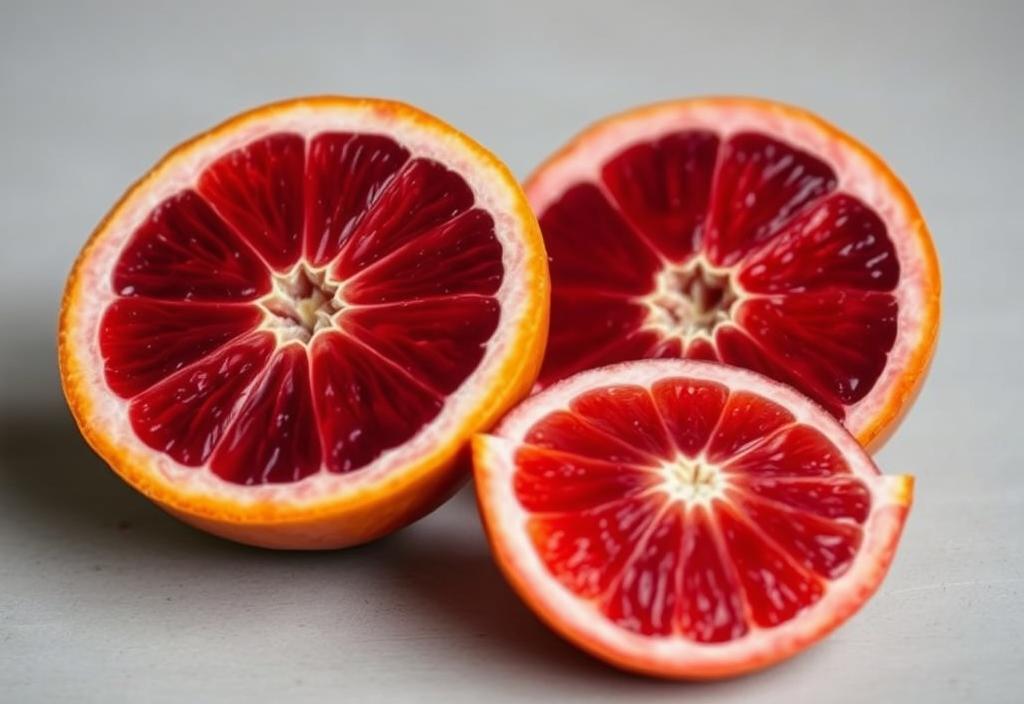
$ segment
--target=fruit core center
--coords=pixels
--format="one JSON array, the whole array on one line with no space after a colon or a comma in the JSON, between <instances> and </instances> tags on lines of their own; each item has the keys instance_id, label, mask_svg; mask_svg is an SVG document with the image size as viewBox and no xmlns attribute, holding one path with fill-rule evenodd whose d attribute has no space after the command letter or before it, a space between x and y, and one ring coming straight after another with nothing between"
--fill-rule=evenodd
<instances>
[{"instance_id":1,"label":"fruit core center","mask_svg":"<svg viewBox=\"0 0 1024 704\"><path fill-rule=\"evenodd\" d=\"M642 299L647 309L646 327L654 330L667 337L677 337L686 340L701 336L710 337L717 327L732 320L731 310L739 297L728 273L711 268L704 262L699 260L682 266L666 266L657 275L654 291Z\"/></svg>"},{"instance_id":2,"label":"fruit core center","mask_svg":"<svg viewBox=\"0 0 1024 704\"><path fill-rule=\"evenodd\" d=\"M263 327L275 333L280 343L296 340L307 344L316 332L334 327L333 317L344 306L337 296L339 285L328 280L324 269L312 269L302 262L286 274L273 274L272 291L257 302L264 312Z\"/></svg>"},{"instance_id":3,"label":"fruit core center","mask_svg":"<svg viewBox=\"0 0 1024 704\"><path fill-rule=\"evenodd\" d=\"M712 499L723 496L724 480L719 469L715 466L699 460L692 460L688 458L679 458L662 466L663 489L672 499L688 503L708 504Z\"/></svg>"}]
</instances>

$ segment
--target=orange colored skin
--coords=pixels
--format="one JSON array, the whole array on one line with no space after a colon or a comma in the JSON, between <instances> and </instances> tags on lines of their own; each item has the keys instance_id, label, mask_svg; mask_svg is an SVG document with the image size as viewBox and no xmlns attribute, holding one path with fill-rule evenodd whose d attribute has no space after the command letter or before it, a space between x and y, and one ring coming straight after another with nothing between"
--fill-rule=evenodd
<instances>
[{"instance_id":1,"label":"orange colored skin","mask_svg":"<svg viewBox=\"0 0 1024 704\"><path fill-rule=\"evenodd\" d=\"M891 436L912 406L927 376L938 339L941 311L941 273L938 259L931 236L920 210L906 186L877 154L853 137L817 116L801 108L765 99L735 96L711 96L656 103L607 117L592 124L542 162L523 183L528 193L541 173L586 143L591 134L600 128L674 106L682 108L702 104L709 104L726 108L732 105L781 113L790 119L810 123L860 155L870 164L875 175L901 203L915 225L912 233L921 250L926 305L922 318L921 328L924 335L906 363L902 372L889 390L885 401L869 421L859 428L851 429L856 438L871 452L878 451Z\"/></svg>"},{"instance_id":2,"label":"orange colored skin","mask_svg":"<svg viewBox=\"0 0 1024 704\"><path fill-rule=\"evenodd\" d=\"M549 300L547 261L538 224L514 176L495 156L453 127L407 104L378 99L319 96L289 100L264 106L235 117L175 148L126 192L96 228L78 256L68 279L61 305L58 334L58 357L63 390L73 415L86 441L125 481L174 516L205 531L246 544L281 549L322 549L343 547L367 542L404 526L433 510L451 495L467 477L466 461L458 461L473 433L488 429L505 411L528 393L540 369L547 337ZM187 494L152 469L152 453L132 453L101 426L82 377L87 372L70 333L85 292L79 275L98 243L137 191L159 178L170 166L206 140L239 130L247 121L285 112L294 107L370 107L385 118L415 122L444 139L455 140L465 149L495 169L504 184L518 196L514 215L521 225L525 238L528 299L522 325L514 333L492 387L433 453L391 470L388 476L360 491L341 498L326 496L316 503L300 505L265 502L249 504L229 498Z\"/></svg>"}]
</instances>

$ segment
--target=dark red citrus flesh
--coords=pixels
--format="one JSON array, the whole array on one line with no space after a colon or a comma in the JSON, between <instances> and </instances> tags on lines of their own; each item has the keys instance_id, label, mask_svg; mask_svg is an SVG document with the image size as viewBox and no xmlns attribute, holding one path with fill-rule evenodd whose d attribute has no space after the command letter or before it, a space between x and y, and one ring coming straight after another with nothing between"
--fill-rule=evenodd
<instances>
[{"instance_id":1,"label":"dark red citrus flesh","mask_svg":"<svg viewBox=\"0 0 1024 704\"><path fill-rule=\"evenodd\" d=\"M496 294L503 277L502 253L490 214L475 206L473 193L463 178L435 161L415 157L388 136L326 132L310 139L285 132L264 137L221 157L200 175L194 188L178 192L156 207L130 237L115 266L111 282L115 298L102 317L99 339L110 390L128 401L133 430L148 445L186 466L206 466L226 481L245 485L293 482L323 470L339 473L360 470L386 450L404 443L437 416L445 400L477 368L500 317ZM275 282L299 270L319 273L299 276L294 290L311 297L317 276L324 276L322 309L330 321L303 333L303 339L278 341L264 323L269 315L298 326L304 318L286 305L260 303L275 295Z\"/></svg>"},{"instance_id":2,"label":"dark red citrus flesh","mask_svg":"<svg viewBox=\"0 0 1024 704\"><path fill-rule=\"evenodd\" d=\"M591 601L612 623L647 636L679 636L701 643L725 642L743 636L752 626L766 628L786 622L821 598L829 583L847 571L860 546L870 506L869 490L851 471L838 449L818 429L796 422L792 414L769 399L702 380L671 377L649 388L619 385L590 391L574 399L567 410L550 413L531 427L515 457L514 495L529 514L528 530L534 548L552 575L578 596ZM699 465L716 473L716 494L698 499L677 494L664 468L683 467L685 472Z\"/></svg>"},{"instance_id":3,"label":"dark red citrus flesh","mask_svg":"<svg viewBox=\"0 0 1024 704\"><path fill-rule=\"evenodd\" d=\"M846 408L863 399L879 379L897 335L899 263L885 224L869 206L837 188L837 174L822 160L762 133L740 133L723 140L709 131L680 131L626 147L602 165L599 183L571 183L539 216L550 260L552 298L550 341L539 383L544 386L586 368L630 359L679 356L720 361L749 368L798 388L842 420ZM681 270L670 282L669 298L694 299L697 278L703 307L722 318L702 334L674 335L651 323L650 301L665 273ZM725 276L731 274L741 291L726 290ZM667 311L668 320L689 315Z\"/></svg>"}]
</instances>

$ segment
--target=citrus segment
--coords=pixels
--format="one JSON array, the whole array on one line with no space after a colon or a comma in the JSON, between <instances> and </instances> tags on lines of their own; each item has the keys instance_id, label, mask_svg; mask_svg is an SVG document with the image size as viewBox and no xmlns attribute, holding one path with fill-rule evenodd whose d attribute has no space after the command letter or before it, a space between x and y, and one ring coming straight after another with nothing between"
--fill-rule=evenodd
<instances>
[{"instance_id":1,"label":"citrus segment","mask_svg":"<svg viewBox=\"0 0 1024 704\"><path fill-rule=\"evenodd\" d=\"M733 572L724 560L717 536L705 510L699 508L694 511L684 539L679 543L682 569L678 570L676 599L678 603L676 613L677 628L682 636L698 643L719 643L736 640L749 631L745 618L745 606Z\"/></svg>"},{"instance_id":2,"label":"citrus segment","mask_svg":"<svg viewBox=\"0 0 1024 704\"><path fill-rule=\"evenodd\" d=\"M553 271L558 271L558 287L576 288L639 294L648 293L651 275L660 267L657 254L635 235L624 218L595 185L587 184L572 187L540 216L540 223L545 236Z\"/></svg>"},{"instance_id":3,"label":"citrus segment","mask_svg":"<svg viewBox=\"0 0 1024 704\"><path fill-rule=\"evenodd\" d=\"M481 512L499 563L524 599L560 632L589 651L626 668L664 676L701 677L740 673L789 657L828 632L856 610L877 587L890 562L909 507L911 479L880 475L865 452L831 415L791 389L752 372L718 364L681 360L646 360L605 367L578 374L535 395L515 409L491 435L477 436L474 458Z\"/></svg>"},{"instance_id":4,"label":"citrus segment","mask_svg":"<svg viewBox=\"0 0 1024 704\"><path fill-rule=\"evenodd\" d=\"M307 357L298 345L289 345L280 350L267 364L259 378L252 383L245 399L238 408L233 422L211 458L210 468L216 475L229 482L247 484L297 482L320 469L322 456L321 439L313 403Z\"/></svg>"},{"instance_id":5,"label":"citrus segment","mask_svg":"<svg viewBox=\"0 0 1024 704\"><path fill-rule=\"evenodd\" d=\"M182 465L196 467L206 463L234 418L234 410L240 398L268 362L274 346L273 339L269 334L254 334L197 361L133 398L128 407L128 415L135 434L151 448L163 453Z\"/></svg>"},{"instance_id":6,"label":"citrus segment","mask_svg":"<svg viewBox=\"0 0 1024 704\"><path fill-rule=\"evenodd\" d=\"M403 247L418 241L420 233L443 225L471 208L474 201L473 194L463 178L433 160L416 159L406 163L382 189L374 201L374 207L354 223L346 245L342 248L332 271L340 280L352 276L374 262ZM493 233L493 223L475 232L484 241Z\"/></svg>"},{"instance_id":7,"label":"citrus segment","mask_svg":"<svg viewBox=\"0 0 1024 704\"><path fill-rule=\"evenodd\" d=\"M471 210L419 235L415 247L404 247L377 261L348 281L344 288L344 296L353 303L376 304L424 298L452 297L462 295L492 296L498 289L502 280L501 247L492 235L494 225L489 216L478 210Z\"/></svg>"},{"instance_id":8,"label":"citrus segment","mask_svg":"<svg viewBox=\"0 0 1024 704\"><path fill-rule=\"evenodd\" d=\"M601 170L601 180L611 196L610 201L617 204L626 218L657 252L662 252L673 261L683 261L696 252L700 244L710 198L719 143L718 137L711 132L694 130L670 135L629 147L610 159Z\"/></svg>"},{"instance_id":9,"label":"citrus segment","mask_svg":"<svg viewBox=\"0 0 1024 704\"><path fill-rule=\"evenodd\" d=\"M398 303L354 309L341 320L343 329L352 337L356 338L441 394L447 394L457 389L468 371L474 369L485 352L487 342L499 325L500 308L493 298L481 296L454 296L446 299L419 300L409 303Z\"/></svg>"},{"instance_id":10,"label":"citrus segment","mask_svg":"<svg viewBox=\"0 0 1024 704\"><path fill-rule=\"evenodd\" d=\"M307 157L306 214L306 257L315 266L323 266L335 259L349 236L356 221L364 212L367 205L409 158L409 151L390 138L381 135L332 132L315 136L310 140Z\"/></svg>"},{"instance_id":11,"label":"citrus segment","mask_svg":"<svg viewBox=\"0 0 1024 704\"><path fill-rule=\"evenodd\" d=\"M313 98L274 105L242 115L172 152L117 205L87 244L69 280L61 321L62 376L71 407L87 437L125 479L186 520L235 539L279 547L325 547L365 541L414 519L444 499L459 479L454 459L470 433L488 424L532 385L544 345L548 291L544 251L535 221L521 192L503 165L455 130L408 106L376 100Z\"/></svg>"},{"instance_id":12,"label":"citrus segment","mask_svg":"<svg viewBox=\"0 0 1024 704\"><path fill-rule=\"evenodd\" d=\"M112 391L125 398L134 397L175 372L208 355L224 344L255 328L262 318L260 310L250 306L173 302L142 298L121 298L108 307L100 323L99 347L105 360L105 379Z\"/></svg>"},{"instance_id":13,"label":"citrus segment","mask_svg":"<svg viewBox=\"0 0 1024 704\"><path fill-rule=\"evenodd\" d=\"M265 266L247 244L222 220L209 203L193 190L185 190L169 197L154 208L143 223L137 227L114 266L112 280L114 292L121 297L142 297L181 301L250 301L270 290Z\"/></svg>"},{"instance_id":14,"label":"citrus segment","mask_svg":"<svg viewBox=\"0 0 1024 704\"><path fill-rule=\"evenodd\" d=\"M650 393L658 407L661 420L669 431L676 449L688 457L694 457L704 449L717 426L728 395L728 389L722 385L694 380L667 379L658 382L651 388Z\"/></svg>"},{"instance_id":15,"label":"citrus segment","mask_svg":"<svg viewBox=\"0 0 1024 704\"><path fill-rule=\"evenodd\" d=\"M325 460L328 471L349 472L362 468L386 449L405 442L439 413L444 400L424 382L404 371L392 361L381 356L353 338L331 332L318 338L312 350L312 374L322 433L326 447Z\"/></svg>"},{"instance_id":16,"label":"citrus segment","mask_svg":"<svg viewBox=\"0 0 1024 704\"><path fill-rule=\"evenodd\" d=\"M863 147L821 120L795 108L752 99L709 98L661 104L615 116L584 131L529 178L526 189L539 218L550 257L552 284L552 333L538 385L542 388L583 369L633 358L677 357L718 361L746 367L792 385L821 404L865 442L879 440L906 409L927 368L938 328L939 274L933 246L916 205L888 168Z\"/></svg>"},{"instance_id":17,"label":"citrus segment","mask_svg":"<svg viewBox=\"0 0 1024 704\"><path fill-rule=\"evenodd\" d=\"M304 220L304 193L306 141L300 135L284 133L269 136L232 151L208 167L198 179L198 191L232 229L246 239L247 243L268 263L277 269L288 269L297 261L301 252Z\"/></svg>"},{"instance_id":18,"label":"citrus segment","mask_svg":"<svg viewBox=\"0 0 1024 704\"><path fill-rule=\"evenodd\" d=\"M887 235L886 227L877 214L855 198L839 193L823 198L793 218L792 222L768 244L749 256L738 273L739 284L748 291L766 294L818 291L832 287L856 290L890 291L898 286L900 271L893 242Z\"/></svg>"},{"instance_id":19,"label":"citrus segment","mask_svg":"<svg viewBox=\"0 0 1024 704\"><path fill-rule=\"evenodd\" d=\"M777 235L790 218L806 206L816 202L836 188L837 178L833 170L821 160L776 138L760 132L739 132L727 138L720 146L703 243L708 260L713 266L730 266L740 261L755 248Z\"/></svg>"}]
</instances>

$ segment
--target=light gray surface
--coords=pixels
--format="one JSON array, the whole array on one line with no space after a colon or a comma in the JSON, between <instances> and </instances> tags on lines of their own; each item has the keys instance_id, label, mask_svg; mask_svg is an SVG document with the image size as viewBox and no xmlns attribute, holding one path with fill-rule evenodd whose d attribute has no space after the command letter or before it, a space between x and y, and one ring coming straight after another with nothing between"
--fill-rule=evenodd
<instances>
[{"instance_id":1,"label":"light gray surface","mask_svg":"<svg viewBox=\"0 0 1024 704\"><path fill-rule=\"evenodd\" d=\"M1024 441L1021 434L1024 267L1022 5L1006 3L560 3L343 3L245 3L201 9L198 3L161 3L162 7L0 4L0 582L0 700L12 702L331 701L597 701L1012 702L1024 698ZM946 275L944 331L930 381L902 429L879 456L884 469L918 474L917 502L894 568L878 596L852 622L811 652L763 674L714 685L662 684L620 674L573 650L541 626L508 590L490 561L468 492L412 528L372 546L330 554L279 554L236 546L181 526L120 484L85 447L67 417L56 380L52 332L62 281L81 242L121 191L171 145L241 109L279 97L322 92L381 95L414 102L462 127L505 158L520 175L591 119L635 104L694 93L752 93L803 104L838 123L883 153L915 193L936 237Z\"/></svg>"}]
</instances>

